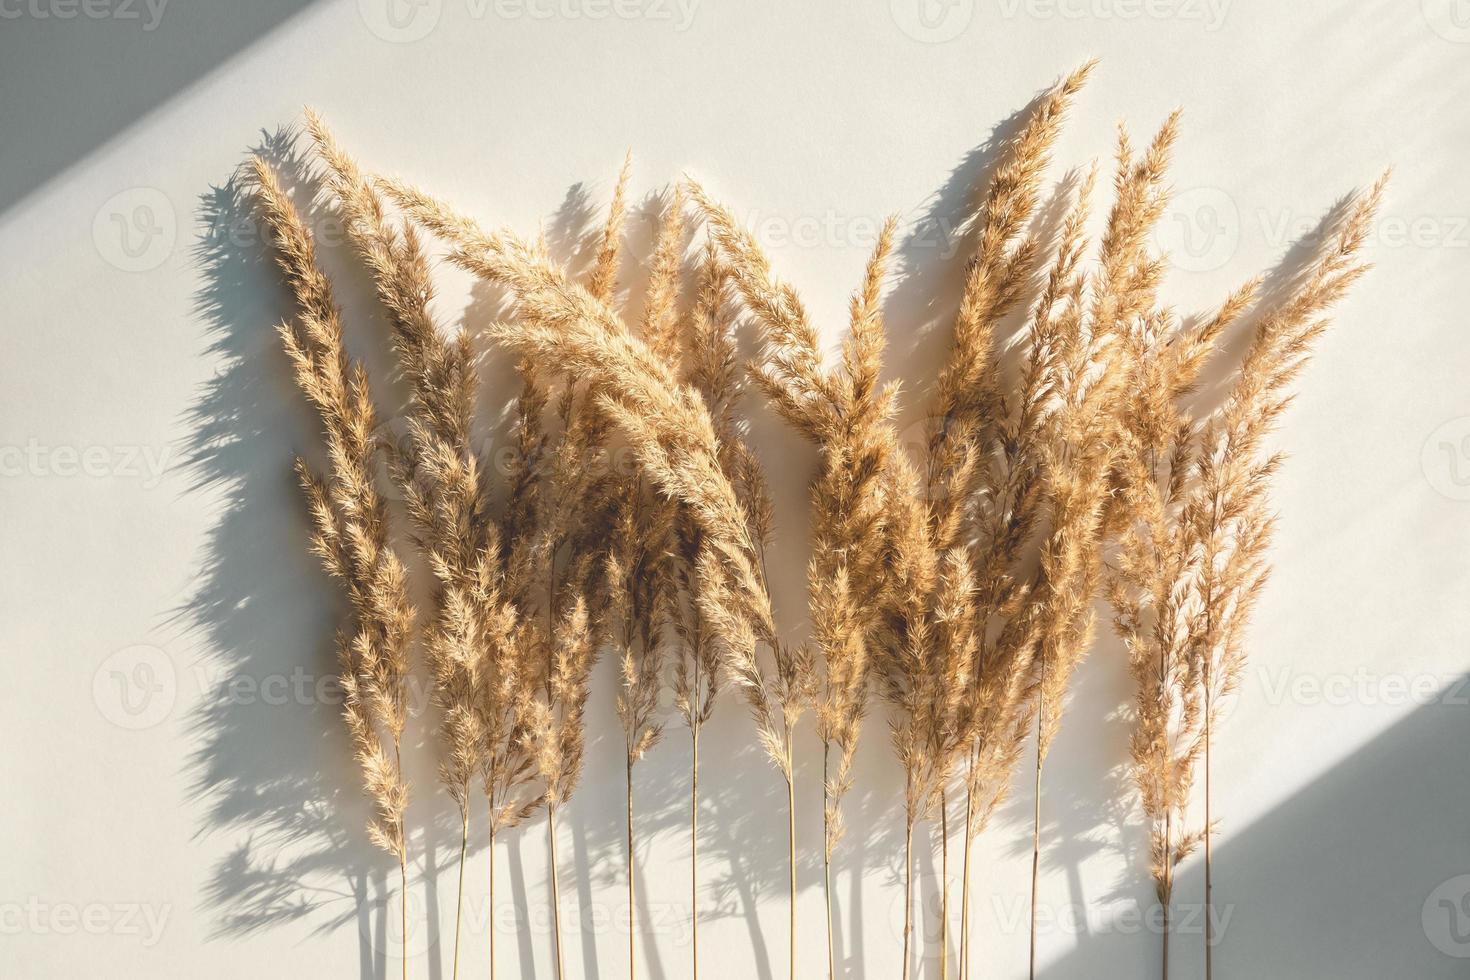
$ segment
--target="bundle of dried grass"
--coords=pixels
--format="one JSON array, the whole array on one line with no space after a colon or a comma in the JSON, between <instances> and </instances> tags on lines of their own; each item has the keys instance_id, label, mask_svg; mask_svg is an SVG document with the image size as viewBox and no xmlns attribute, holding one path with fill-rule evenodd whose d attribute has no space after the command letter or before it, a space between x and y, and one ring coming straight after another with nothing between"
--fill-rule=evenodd
<instances>
[{"instance_id":1,"label":"bundle of dried grass","mask_svg":"<svg viewBox=\"0 0 1470 980\"><path fill-rule=\"evenodd\" d=\"M299 306L297 319L280 324L279 334L295 369L297 383L322 420L329 459L329 474L321 478L301 456L294 463L308 502L312 522L311 547L329 573L342 581L352 606L352 621L338 633L337 642L345 715L354 750L376 811L367 828L373 842L398 858L400 873L401 935L407 936L407 890L404 816L409 791L402 774L401 745L407 719L406 686L415 611L408 596L406 571L389 541L388 510L373 481L382 449L366 373L360 363L350 361L343 345L341 323L330 282L318 267L311 233L270 165L258 156L253 161L260 215L274 236L277 258ZM404 954L403 976L409 972Z\"/></svg>"},{"instance_id":2,"label":"bundle of dried grass","mask_svg":"<svg viewBox=\"0 0 1470 980\"><path fill-rule=\"evenodd\" d=\"M591 672L607 626L607 544L601 533L613 517L614 488L600 460L605 452L606 427L583 388L570 384L551 405L558 427L548 433L542 415L552 401L529 362L522 364L523 390L520 398L510 504L500 526L507 543L507 588L523 626L519 638L527 682L518 685L510 724L543 790L536 803L545 807L556 975L564 976L557 818L579 783L585 755L585 715Z\"/></svg>"},{"instance_id":3,"label":"bundle of dried grass","mask_svg":"<svg viewBox=\"0 0 1470 980\"><path fill-rule=\"evenodd\" d=\"M474 379L470 348L463 335L455 345L444 340L429 307L433 291L426 258L411 226L399 232L385 217L379 195L315 114L307 110L308 129L327 170L327 188L336 198L350 239L367 264L392 327L394 347L412 390L407 451L394 453L393 468L417 530L417 542L437 579L432 617L425 631L425 648L434 683L435 698L444 715L441 734L445 755L440 767L441 780L458 808L462 825L452 976L457 977L464 892L464 869L469 837L470 786L483 765L484 735L481 712L481 678L506 637L507 614L498 592L497 542L487 537L485 489L468 442Z\"/></svg>"},{"instance_id":4,"label":"bundle of dried grass","mask_svg":"<svg viewBox=\"0 0 1470 980\"><path fill-rule=\"evenodd\" d=\"M1206 887L1206 976L1211 972L1211 743L1220 703L1239 681L1245 624L1267 578L1268 483L1281 458L1261 448L1334 305L1367 267L1358 257L1384 186L1348 202L1316 259L1277 307L1265 312L1226 403L1200 425L1187 405L1213 344L1254 300L1255 282L1234 293L1213 317L1187 324L1157 302L1163 264L1146 243L1168 199L1164 184L1177 113L1138 157L1120 134L1114 192L1094 267L1084 268L1092 177L1069 179L1056 249L1041 277L1040 189L1066 109L1094 67L1085 64L1038 99L988 185L922 460L909 460L893 431L898 385L879 386L884 344L880 297L896 225L886 223L854 299L840 362L829 368L799 295L777 279L755 240L697 186L690 185L709 231L691 311L678 309L686 238L679 190L661 217L637 336L615 304L630 168L624 164L586 287L572 283L539 242L490 233L414 188L366 178L314 115L307 120L352 240L372 273L412 395L403 450L381 445L364 372L344 354L339 315L302 221L268 165L255 161L261 206L302 313L280 330L301 387L324 420L331 471L322 479L297 462L314 521L313 549L346 585L354 616L339 640L348 724L376 811L371 836L397 857L406 894L405 787L399 762L412 608L372 474L380 453L388 455L436 585L425 648L443 718L441 776L462 817L460 908L469 832L469 786L478 774L489 804L493 909L495 832L546 805L558 978L564 976L556 824L582 773L589 677L600 646L611 640L622 675L617 707L626 749L628 908L636 908L634 765L660 737L665 660L675 645L674 702L691 735L691 889L694 975L698 975L699 740L726 669L743 692L787 790L791 977L796 977L795 725L812 703L822 744L828 973L837 976L830 870L872 676L891 707L891 737L905 773L904 977L911 971L914 826L938 809L941 857L940 976L949 976L948 792L962 778L966 796L959 974L968 978L971 845L1005 795L1030 732L1035 733L1030 956L1034 978L1043 773L1075 670L1093 640L1092 602L1105 582L1138 692L1132 766L1152 833L1153 873L1164 914L1163 969L1167 977L1170 906L1176 865L1203 843ZM819 448L808 586L814 650L781 640L771 610L765 557L773 520L762 472L733 418L743 386L728 309L732 285L758 326L763 347L752 375L782 417ZM467 335L446 338L434 318L428 262L414 225L389 221L380 193L451 244L450 260L512 294L517 318L488 332L523 357L507 509L493 520L484 465L471 449L475 362ZM1036 289L1021 323L1018 379L1003 368L1001 324ZM611 474L604 464L614 426L629 439L640 465L635 475ZM1198 765L1204 764L1205 828L1187 830L1185 816ZM636 921L629 921L629 977L636 976ZM555 363L554 389L533 365ZM1107 540L1117 540L1115 565L1102 562Z\"/></svg>"},{"instance_id":5,"label":"bundle of dried grass","mask_svg":"<svg viewBox=\"0 0 1470 980\"><path fill-rule=\"evenodd\" d=\"M1232 295L1215 316L1190 332L1167 311L1153 311L1132 323L1123 349L1129 376L1129 394L1123 403L1122 450L1118 464L1124 517L1117 535L1117 558L1108 571L1107 593L1115 612L1115 628L1126 647L1136 688L1137 724L1131 740L1132 769L1151 834L1151 871L1163 913L1163 964L1167 974L1170 912L1175 868L1197 845L1202 835L1188 831L1184 822L1201 747L1202 695L1198 659L1192 655L1192 581L1198 573L1199 549L1184 516L1196 462L1197 425L1181 406L1182 397L1192 390L1204 359L1187 352L1208 350L1214 338L1241 314L1254 295L1254 282Z\"/></svg>"},{"instance_id":6,"label":"bundle of dried grass","mask_svg":"<svg viewBox=\"0 0 1470 980\"><path fill-rule=\"evenodd\" d=\"M817 734L823 745L824 848L823 871L829 977L836 976L831 887L831 859L843 831L841 800L851 786L853 758L868 698L873 634L879 628L887 583L887 474L897 443L892 423L898 386L878 387L885 339L879 299L897 225L892 217L882 227L861 288L851 299L849 330L839 366L825 369L817 335L795 291L776 280L758 243L729 213L693 184L702 213L731 268L733 280L760 327L763 348L754 377L785 420L814 443L821 453L821 470L811 489L813 545L808 581L812 633L821 658L821 688L816 707Z\"/></svg>"},{"instance_id":7,"label":"bundle of dried grass","mask_svg":"<svg viewBox=\"0 0 1470 980\"><path fill-rule=\"evenodd\" d=\"M744 373L739 369L731 316L728 311L730 273L711 242L705 245L698 273L698 284L691 315L684 319L682 336L686 383L700 396L709 414L717 437L718 465L741 499L747 502L748 532L752 540L767 541L773 521L762 469L742 436L734 412L744 393ZM704 587L698 562L705 549L705 533L686 508L681 508L676 519L676 600L673 625L680 649L674 673L674 702L691 735L690 825L691 897L691 974L697 980L699 969L699 751L701 730L710 717L721 686L721 651L718 634L702 610L700 599Z\"/></svg>"},{"instance_id":8,"label":"bundle of dried grass","mask_svg":"<svg viewBox=\"0 0 1470 980\"><path fill-rule=\"evenodd\" d=\"M769 530L750 518L721 462L725 458L707 406L696 392L681 383L666 361L633 336L606 302L567 280L563 273L511 232L489 235L439 201L403 185L393 185L396 198L412 215L454 243L451 258L468 270L508 287L518 299L519 321L498 326L493 333L514 350L564 366L596 387L598 404L628 437L645 472L665 494L686 506L703 534L703 548L698 561L700 611L720 641L727 670L741 687L755 719L761 744L787 784L790 882L790 972L795 976L795 848L793 730L811 694L811 663L805 651L790 649L777 634L766 584L763 534ZM772 651L776 674L769 678L756 656L761 644ZM768 512L766 503L759 502L757 512Z\"/></svg>"},{"instance_id":9,"label":"bundle of dried grass","mask_svg":"<svg viewBox=\"0 0 1470 980\"><path fill-rule=\"evenodd\" d=\"M1131 394L1124 416L1124 456L1120 474L1127 505L1108 591L1137 685L1137 722L1132 747L1134 776L1151 830L1152 872L1164 914L1160 975L1168 977L1169 913L1176 866L1203 843L1205 848L1205 970L1211 976L1213 947L1211 834L1213 830L1210 754L1219 702L1236 687L1244 661L1243 630L1270 571L1265 556L1275 519L1267 511L1269 482L1282 456L1263 452L1263 441L1291 399L1286 389L1305 365L1313 344L1327 325L1326 313L1368 268L1358 256L1386 186L1384 179L1349 203L1286 300L1263 313L1225 405L1199 424L1186 406L1215 342L1254 300L1256 281L1231 295L1215 315L1191 326L1163 309L1136 319L1127 346ZM1204 762L1204 824L1188 830L1185 819L1200 762Z\"/></svg>"},{"instance_id":10,"label":"bundle of dried grass","mask_svg":"<svg viewBox=\"0 0 1470 980\"><path fill-rule=\"evenodd\" d=\"M677 504L657 496L639 473L619 480L617 522L613 528L608 567L611 632L614 648L619 656L621 681L616 707L625 742L627 819L626 834L626 871L629 917L628 953L629 977L635 977L637 921L634 798L634 765L662 737L663 723L658 718L666 649L677 601L675 576ZM678 361L677 283L682 268L683 232L681 205L676 195L666 208L657 235L642 322L642 334L653 350L672 364ZM613 206L623 197L627 174L626 166Z\"/></svg>"},{"instance_id":11,"label":"bundle of dried grass","mask_svg":"<svg viewBox=\"0 0 1470 980\"><path fill-rule=\"evenodd\" d=\"M1001 323L1027 293L1041 245L1037 231L1027 227L1036 210L1049 158L1067 110L1095 66L1089 61L1038 98L986 188L979 214L978 246L968 265L950 353L941 371L936 404L929 422L924 481L930 514L927 533L937 553L950 555L951 614L959 655L970 660L968 695L957 709L959 736L933 743L945 753L936 763L942 839L941 972L948 969L948 813L946 790L952 774L963 768L965 795L961 896L960 973L968 976L971 848L974 840L1009 789L1032 708L1025 680L1034 660L1038 614L1035 575L1024 570L1045 500L1044 460L1059 366L1049 332L1060 310L1075 300L1085 202L1068 219L1046 287L1031 317L1029 343L1021 384L1009 395L999 359Z\"/></svg>"},{"instance_id":12,"label":"bundle of dried grass","mask_svg":"<svg viewBox=\"0 0 1470 980\"><path fill-rule=\"evenodd\" d=\"M606 464L608 424L587 384L570 379L553 404L556 431L542 432L540 412L549 400L529 359L521 365L526 389L522 396L521 424L530 431L522 439L544 441L540 455L523 460L517 482L522 491L510 510L526 523L522 531L526 539L514 557L517 609L529 624L525 640L538 682L526 690L518 710L523 742L543 786L542 799L546 812L557 978L563 977L565 965L561 910L557 818L580 780L585 754L585 714L592 669L610 627L609 544L604 531L615 522L620 490Z\"/></svg>"}]
</instances>

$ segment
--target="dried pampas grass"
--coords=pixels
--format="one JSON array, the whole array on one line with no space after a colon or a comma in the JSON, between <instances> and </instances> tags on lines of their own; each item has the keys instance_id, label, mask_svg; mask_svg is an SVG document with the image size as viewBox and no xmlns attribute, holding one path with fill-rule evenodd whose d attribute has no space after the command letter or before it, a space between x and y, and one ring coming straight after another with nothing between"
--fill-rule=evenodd
<instances>
[{"instance_id":1,"label":"dried pampas grass","mask_svg":"<svg viewBox=\"0 0 1470 980\"><path fill-rule=\"evenodd\" d=\"M1243 630L1270 572L1266 556L1274 521L1266 494L1282 455L1263 451L1263 441L1291 399L1287 388L1303 368L1333 306L1368 267L1358 256L1381 200L1387 177L1347 204L1284 299L1260 312L1251 342L1223 405L1200 422L1188 405L1216 339L1252 305L1259 284L1253 280L1231 295L1214 315L1188 326L1168 310L1152 310L1134 320L1125 346L1130 395L1121 414L1124 452L1118 468L1124 511L1108 585L1117 631L1127 648L1137 689L1137 723L1132 742L1132 769L1151 832L1152 875L1164 915L1160 974L1167 978L1169 962L1169 911L1177 865L1203 844L1205 852L1205 974L1212 975L1213 948L1211 835L1214 830L1210 756L1220 701L1236 688L1244 660ZM1204 778L1203 826L1191 830L1185 822L1200 764Z\"/></svg>"},{"instance_id":2,"label":"dried pampas grass","mask_svg":"<svg viewBox=\"0 0 1470 980\"><path fill-rule=\"evenodd\" d=\"M895 431L900 385L880 381L886 345L882 298L898 224L885 222L852 300L840 353L830 361L803 302L732 213L690 180L661 197L639 317L620 304L630 163L620 172L585 282L574 281L541 240L490 231L412 186L365 175L313 113L307 120L330 194L382 303L408 393L403 446L381 441L365 373L343 350L340 316L302 220L272 169L255 160L259 203L300 312L279 331L301 387L323 422L329 461L324 477L297 461L312 520L312 549L344 584L353 612L338 641L349 731L374 810L369 835L397 858L406 895L405 689L415 614L373 471L386 458L433 586L421 638L440 716L440 777L462 820L453 974L457 977L473 783L488 801L493 917L496 833L545 806L557 977L564 977L557 820L582 778L592 668L604 648L616 658L627 817L628 977L638 975L636 765L664 736L668 701L690 733L691 971L699 976L700 736L726 683L739 687L787 793L789 976L797 976L796 735L809 708L823 749L823 871L828 977L839 976L831 874L860 733L874 692L881 696L904 783L903 976L912 973L916 825L937 820L940 977L971 976L972 848L1009 792L1026 745L1033 744L1030 962L1035 977L1044 776L1075 672L1094 641L1094 600L1107 594L1136 691L1131 766L1151 835L1152 873L1164 915L1164 976L1176 866L1199 846L1204 850L1207 977L1212 973L1211 751L1222 702L1241 676L1245 625L1265 583L1273 521L1266 494L1281 457L1264 447L1331 308L1367 268L1359 257L1384 185L1346 202L1306 269L1262 309L1253 280L1209 316L1185 321L1159 300L1166 262L1148 244L1168 200L1167 171L1180 120L1172 114L1140 153L1120 132L1111 200L1095 245L1088 237L1096 170L1066 175L1043 208L1049 163L1066 113L1095 66L1088 62L1036 98L982 191L952 337L926 411L925 442L912 458ZM820 453L810 493L809 643L791 644L776 627L766 563L774 519L760 460L746 443L738 409L751 385ZM473 450L478 369L469 331L439 323L424 229L448 245L448 260L509 294L513 308L485 334L520 360L503 507L487 465ZM1199 412L1194 391L1218 339L1249 313L1257 318L1246 355L1214 411ZM952 794L964 790L958 966L951 965L950 827ZM746 365L734 339L742 310L760 345ZM1204 826L1187 826L1198 769L1203 768ZM693 259L685 212L687 194L706 238ZM607 466L620 438L632 448L635 471Z\"/></svg>"},{"instance_id":3,"label":"dried pampas grass","mask_svg":"<svg viewBox=\"0 0 1470 980\"><path fill-rule=\"evenodd\" d=\"M508 613L499 594L498 542L487 535L485 488L469 441L475 377L467 338L448 343L428 308L433 294L426 255L412 226L396 229L386 218L379 194L314 113L308 111L307 124L318 154L327 166L327 187L336 199L351 241L368 266L393 329L393 345L412 390L407 449L392 458L393 469L417 531L417 543L434 572L437 587L424 644L437 702L443 713L441 780L458 808L462 827L452 976L458 975L471 785L484 764L485 734L481 707L483 681L508 637Z\"/></svg>"},{"instance_id":4,"label":"dried pampas grass","mask_svg":"<svg viewBox=\"0 0 1470 980\"><path fill-rule=\"evenodd\" d=\"M760 328L762 351L753 375L781 416L820 449L821 471L811 489L813 548L808 577L812 633L820 655L820 690L816 697L816 732L823 746L823 874L829 978L836 975L832 914L831 865L833 851L843 832L841 802L852 783L852 762L867 702L873 654L872 637L881 624L882 601L887 591L887 474L897 445L892 420L898 388L878 386L885 341L879 299L894 240L896 219L889 219L882 228L861 287L851 300L849 327L840 365L825 369L817 336L795 291L777 281L756 240L695 183L693 194L731 270L731 277Z\"/></svg>"},{"instance_id":5,"label":"dried pampas grass","mask_svg":"<svg viewBox=\"0 0 1470 980\"><path fill-rule=\"evenodd\" d=\"M300 456L294 465L307 499L312 524L311 547L329 573L342 582L352 606L352 619L338 632L337 643L345 716L355 753L376 812L367 829L372 841L399 859L402 936L407 934L407 888L404 816L409 793L401 765L401 748L407 720L408 651L416 612L409 599L406 570L389 541L389 512L373 481L382 449L366 372L361 363L350 361L343 344L341 321L330 283L318 266L312 236L274 171L262 157L253 159L260 215L273 234L277 259L298 304L297 319L280 324L278 332L294 368L298 385L322 421L329 460L328 475L319 477ZM407 954L403 956L403 976L408 974Z\"/></svg>"},{"instance_id":6,"label":"dried pampas grass","mask_svg":"<svg viewBox=\"0 0 1470 980\"><path fill-rule=\"evenodd\" d=\"M410 187L394 185L395 196L407 211L453 243L452 260L470 271L509 288L518 300L518 319L491 329L500 342L528 357L560 365L596 386L598 407L619 426L633 446L642 469L662 492L687 508L705 536L698 564L700 611L721 643L726 669L743 691L755 719L760 743L787 783L791 907L790 970L795 975L795 846L793 733L810 695L811 665L804 651L790 649L777 633L768 593L764 561L769 505L759 498L748 514L721 462L724 457L709 410L697 392L681 383L667 363L627 330L617 312L587 290L568 281L563 273L511 232L488 234L438 201ZM773 651L775 676L768 676L755 655L760 644Z\"/></svg>"}]
</instances>

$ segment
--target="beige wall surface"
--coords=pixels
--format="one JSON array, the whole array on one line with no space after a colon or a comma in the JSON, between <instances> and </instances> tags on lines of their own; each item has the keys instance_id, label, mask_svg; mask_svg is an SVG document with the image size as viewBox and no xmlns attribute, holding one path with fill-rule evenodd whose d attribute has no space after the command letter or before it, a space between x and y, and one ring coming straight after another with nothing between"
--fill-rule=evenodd
<instances>
[{"instance_id":1,"label":"beige wall surface","mask_svg":"<svg viewBox=\"0 0 1470 980\"><path fill-rule=\"evenodd\" d=\"M397 869L363 840L365 808L329 684L338 594L303 551L303 515L287 460L318 441L270 328L292 309L243 201L238 167L258 148L302 172L290 139L309 103L370 169L410 177L487 221L545 234L563 256L606 204L625 150L634 153L634 253L624 286L636 297L655 194L686 173L699 177L751 225L834 342L880 220L895 211L905 224L889 305L893 376L905 379L907 427L921 418L956 290L966 200L1008 118L1066 69L1100 56L1057 151L1056 175L1110 157L1120 119L1141 142L1175 106L1186 110L1159 244L1171 252L1166 298L1182 311L1205 309L1255 272L1290 269L1291 247L1344 193L1396 168L1367 252L1376 268L1343 306L1274 442L1290 454L1277 484L1276 571L1250 631L1250 662L1216 751L1218 977L1358 979L1463 977L1470 951L1470 706L1470 322L1470 7L1462 0L870 0L788 3L729 0L0 0L0 788L0 975L17 978L395 977L406 948L413 977L448 978L459 838L449 802L435 786L429 715L412 730L410 935L397 934ZM1145 831L1126 777L1129 683L1120 645L1105 634L1082 669L1047 776L1039 954L1047 978L1150 976L1158 969ZM755 747L745 707L727 696L705 738L700 955L707 980L785 977L784 789ZM621 744L613 713L614 669L606 660L595 674L588 770L561 829L569 975L607 980L626 974ZM835 878L838 951L846 977L895 976L902 905L898 779L880 710L868 722ZM641 976L688 977L687 735L676 723L639 769ZM478 838L469 859L464 975L485 976L492 933L502 978L552 975L543 819L497 842L498 908L486 904L489 851ZM1032 795L1024 773L975 853L974 976L1024 976ZM805 634L806 485L814 453L756 402L752 435L772 474L779 523L774 588L783 630ZM800 976L823 976L819 747L808 727L799 735ZM383 323L350 252L329 238L322 255L346 303L348 340L392 399ZM937 976L937 856L925 824L918 859L927 976ZM447 321L483 325L484 297L446 265L437 302ZM1202 976L1196 920L1177 939L1176 977ZM1179 902L1198 906L1200 866L1182 868Z\"/></svg>"}]
</instances>

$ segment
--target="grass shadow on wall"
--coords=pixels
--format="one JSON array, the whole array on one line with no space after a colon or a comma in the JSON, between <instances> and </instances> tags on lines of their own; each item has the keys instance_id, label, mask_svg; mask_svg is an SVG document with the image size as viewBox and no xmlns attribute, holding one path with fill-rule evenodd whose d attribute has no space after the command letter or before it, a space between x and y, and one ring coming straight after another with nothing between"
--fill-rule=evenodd
<instances>
[{"instance_id":1,"label":"grass shadow on wall","mask_svg":"<svg viewBox=\"0 0 1470 980\"><path fill-rule=\"evenodd\" d=\"M236 838L202 890L202 904L214 915L214 937L239 936L290 925L321 933L354 924L358 929L361 978L382 978L405 944L396 931L397 874L390 857L370 846L363 831L369 812L342 719L333 638L346 604L305 549L306 521L289 461L296 451L311 457L319 439L293 385L273 328L292 308L254 214L244 178L238 173L203 196L197 213L202 231L193 253L204 283L196 304L217 369L185 414L190 435L185 454L192 491L217 499L219 516L198 562L195 590L174 618L205 640L207 689L190 724L194 749L187 762L192 795L207 815L199 834L230 833ZM442 861L433 853L446 837L440 820L410 811L411 852L430 855L410 876L409 923L434 914L435 883ZM277 131L255 148L293 182L303 174L290 131ZM297 186L304 217L324 242L333 242L329 216L306 204L312 187ZM342 248L325 243L320 254L344 301L353 292L351 277L338 277ZM410 952L430 951L430 976L441 972L427 935L408 935ZM352 305L346 301L349 348L365 346ZM422 716L425 688L418 678L411 692L412 711ZM420 778L413 787L418 802L433 786Z\"/></svg>"},{"instance_id":2,"label":"grass shadow on wall","mask_svg":"<svg viewBox=\"0 0 1470 980\"><path fill-rule=\"evenodd\" d=\"M357 921L362 978L383 977L386 866L354 829L366 820L368 808L342 774L353 772L351 752L323 678L331 678L335 661L330 643L339 609L301 545L303 525L298 509L279 506L292 490L286 459L311 436L278 359L272 325L280 315L279 289L269 255L261 243L242 181L237 175L204 195L198 211L202 232L194 253L205 283L197 304L219 372L203 387L189 413L188 459L193 491L219 497L222 515L210 533L194 593L178 616L205 637L217 678L190 723L196 747L189 761L195 799L205 802L208 823L201 831L238 831L241 839L214 871L202 899L215 916L215 936L243 935L301 920L325 929ZM263 143L259 151L280 163L292 162L290 135L278 132Z\"/></svg>"}]
</instances>

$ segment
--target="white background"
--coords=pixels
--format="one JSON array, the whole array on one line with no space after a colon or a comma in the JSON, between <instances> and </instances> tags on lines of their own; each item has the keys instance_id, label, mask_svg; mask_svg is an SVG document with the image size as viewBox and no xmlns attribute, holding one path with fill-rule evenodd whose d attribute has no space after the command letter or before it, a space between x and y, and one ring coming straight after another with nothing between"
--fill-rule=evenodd
<instances>
[{"instance_id":1,"label":"white background","mask_svg":"<svg viewBox=\"0 0 1470 980\"><path fill-rule=\"evenodd\" d=\"M1222 978L1463 977L1470 948L1470 861L1466 636L1470 634L1470 341L1464 311L1470 243L1470 8L1461 0L1336 3L1245 0L860 0L854 3L633 0L613 9L589 0L362 0L130 3L8 0L0 8L0 463L0 706L5 748L0 754L0 975L19 978L397 976L400 944L381 902L397 891L396 868L362 841L363 806L335 708L297 687L329 672L337 593L303 552L303 518L287 459L317 439L269 328L291 308L250 225L234 232L240 162L314 104L369 168L410 177L491 222L547 232L557 248L599 216L626 148L633 149L638 201L691 172L751 222L834 339L879 218L898 210L911 232L889 308L895 374L907 381L909 421L921 411L953 301L958 264L948 248L995 129L1060 74L1093 54L1103 58L1060 143L1056 172L1109 156L1119 119L1143 142L1173 106L1187 110L1172 178L1180 196L1160 239L1176 256L1166 295L1183 310L1205 309L1246 276L1272 268L1340 195L1397 168L1369 253L1377 268L1343 307L1278 438L1291 457L1278 482L1277 571L1251 630L1251 664L1218 749L1217 901L1230 918L1216 964ZM1082 671L1046 780L1041 955L1047 977L1153 976L1158 940L1137 919L1152 903L1143 832L1124 774L1129 689L1118 645L1105 636ZM785 977L784 801L778 778L755 752L744 706L723 700L706 742L701 952L707 978ZM607 663L598 670L587 776L561 831L570 977L624 976L621 753ZM894 976L900 919L898 783L881 715L869 719L835 885L844 975ZM687 737L677 725L640 768L643 977L688 977ZM976 852L976 977L1024 975L1031 796L1024 763L1017 789ZM457 839L426 746L413 754L413 977L448 977ZM544 823L536 819L498 846L500 976L550 976ZM756 404L754 428L778 493L778 612L793 637L804 631L805 488L814 457ZM801 976L822 975L818 754L809 729L800 738ZM348 305L350 346L376 366L382 402L402 397L385 376L383 331L346 249L323 250ZM486 975L488 854L479 842L469 864L465 975ZM937 858L918 859L930 972ZM1176 976L1202 973L1198 933L1176 937ZM466 282L445 270L442 309L454 321L470 298ZM1182 870L1179 903L1199 902L1199 867ZM641 207L629 226L640 255L650 227Z\"/></svg>"}]
</instances>

